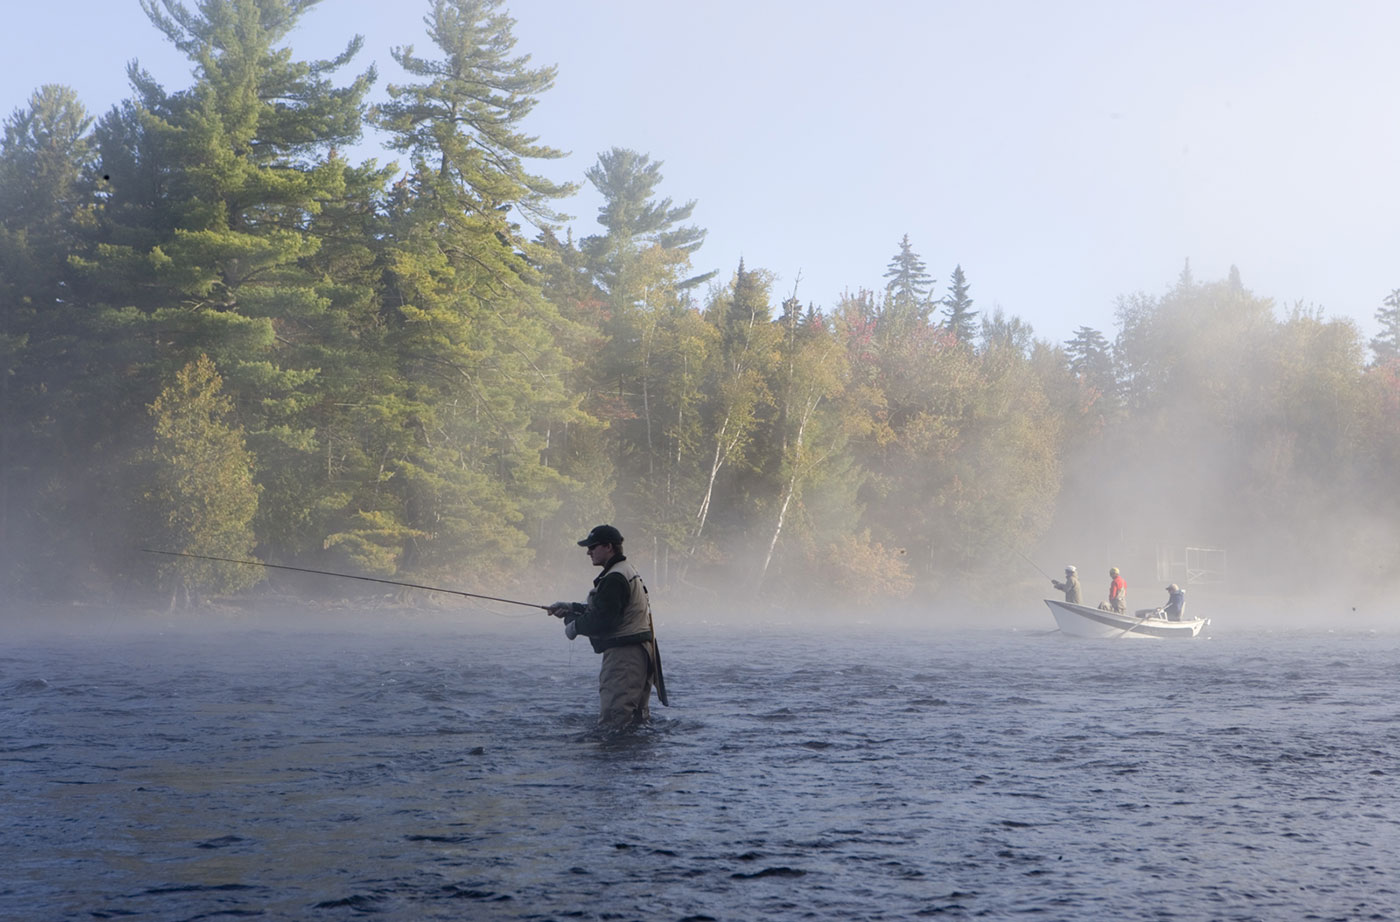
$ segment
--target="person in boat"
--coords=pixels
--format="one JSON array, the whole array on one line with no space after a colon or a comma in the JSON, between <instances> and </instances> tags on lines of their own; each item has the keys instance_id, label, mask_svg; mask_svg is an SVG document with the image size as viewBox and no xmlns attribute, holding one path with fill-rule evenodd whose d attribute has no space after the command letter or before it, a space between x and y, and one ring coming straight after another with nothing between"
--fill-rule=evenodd
<instances>
[{"instance_id":1,"label":"person in boat","mask_svg":"<svg viewBox=\"0 0 1400 922\"><path fill-rule=\"evenodd\" d=\"M1161 607L1137 610L1134 615L1143 619L1151 617L1173 621L1179 621L1183 620L1185 600L1184 593L1174 582L1165 588L1168 593L1168 601L1166 605Z\"/></svg>"},{"instance_id":2,"label":"person in boat","mask_svg":"<svg viewBox=\"0 0 1400 922\"><path fill-rule=\"evenodd\" d=\"M1168 594L1168 603L1162 610L1163 616L1172 621L1184 621L1185 592L1177 584L1173 583L1165 587Z\"/></svg>"},{"instance_id":3,"label":"person in boat","mask_svg":"<svg viewBox=\"0 0 1400 922\"><path fill-rule=\"evenodd\" d=\"M1080 585L1078 580L1076 567L1070 565L1065 567L1065 581L1051 580L1053 587L1057 590L1064 592L1066 602L1074 604L1080 604L1082 599Z\"/></svg>"},{"instance_id":4,"label":"person in boat","mask_svg":"<svg viewBox=\"0 0 1400 922\"><path fill-rule=\"evenodd\" d=\"M608 729L620 729L646 722L650 718L649 701L658 670L653 629L646 587L640 575L623 553L623 537L616 527L606 524L594 527L578 545L585 548L592 565L602 568L585 602L554 602L546 611L565 621L566 636L571 640L579 634L588 637L595 652L602 655L599 682L599 724Z\"/></svg>"},{"instance_id":5,"label":"person in boat","mask_svg":"<svg viewBox=\"0 0 1400 922\"><path fill-rule=\"evenodd\" d=\"M1118 568L1114 567L1109 570L1110 579L1109 596L1108 601L1099 603L1099 609L1119 613L1126 613L1126 582L1122 577Z\"/></svg>"}]
</instances>

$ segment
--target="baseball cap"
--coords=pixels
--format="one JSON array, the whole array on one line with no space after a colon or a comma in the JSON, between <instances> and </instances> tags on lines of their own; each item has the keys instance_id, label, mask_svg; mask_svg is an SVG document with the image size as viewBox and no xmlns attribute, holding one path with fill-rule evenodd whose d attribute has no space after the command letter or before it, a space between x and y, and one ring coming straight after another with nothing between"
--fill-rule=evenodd
<instances>
[{"instance_id":1,"label":"baseball cap","mask_svg":"<svg viewBox=\"0 0 1400 922\"><path fill-rule=\"evenodd\" d=\"M602 544L608 544L615 547L621 544L624 540L619 530L608 524L603 524L594 527L584 539L577 542L579 546L587 548Z\"/></svg>"}]
</instances>

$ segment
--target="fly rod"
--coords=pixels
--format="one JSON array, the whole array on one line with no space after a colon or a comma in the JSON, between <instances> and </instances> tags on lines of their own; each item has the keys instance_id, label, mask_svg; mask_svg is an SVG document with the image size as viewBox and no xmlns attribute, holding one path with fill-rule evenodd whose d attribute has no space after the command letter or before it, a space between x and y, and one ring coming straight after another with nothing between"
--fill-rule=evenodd
<instances>
[{"instance_id":1,"label":"fly rod","mask_svg":"<svg viewBox=\"0 0 1400 922\"><path fill-rule=\"evenodd\" d=\"M1052 576L1051 577L1033 561L1025 555L1018 551L1016 553L1029 563L1046 578L1054 581Z\"/></svg>"},{"instance_id":2,"label":"fly rod","mask_svg":"<svg viewBox=\"0 0 1400 922\"><path fill-rule=\"evenodd\" d=\"M222 562L359 580L456 595L467 597L548 610L549 606L457 590L364 576L291 566L266 563L261 561L236 559L205 555L141 548L144 552L163 555Z\"/></svg>"}]
</instances>

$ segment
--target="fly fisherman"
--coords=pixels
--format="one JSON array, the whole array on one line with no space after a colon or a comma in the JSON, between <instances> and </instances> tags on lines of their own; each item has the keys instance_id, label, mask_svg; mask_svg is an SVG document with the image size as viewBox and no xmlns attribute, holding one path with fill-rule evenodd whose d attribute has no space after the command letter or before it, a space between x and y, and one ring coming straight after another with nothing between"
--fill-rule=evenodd
<instances>
[{"instance_id":1,"label":"fly fisherman","mask_svg":"<svg viewBox=\"0 0 1400 922\"><path fill-rule=\"evenodd\" d=\"M578 545L585 548L592 564L602 568L585 603L555 602L546 611L565 621L566 635L571 639L580 634L589 638L595 652L603 655L599 678L600 726L615 730L648 721L651 688L655 686L662 705L667 703L646 588L639 574L623 553L623 537L616 527L605 524L594 527Z\"/></svg>"},{"instance_id":2,"label":"fly fisherman","mask_svg":"<svg viewBox=\"0 0 1400 922\"><path fill-rule=\"evenodd\" d=\"M1064 593L1066 602L1074 604L1081 604L1081 592L1076 567L1068 564L1065 568L1065 578L1063 582L1051 579L1054 588Z\"/></svg>"}]
</instances>

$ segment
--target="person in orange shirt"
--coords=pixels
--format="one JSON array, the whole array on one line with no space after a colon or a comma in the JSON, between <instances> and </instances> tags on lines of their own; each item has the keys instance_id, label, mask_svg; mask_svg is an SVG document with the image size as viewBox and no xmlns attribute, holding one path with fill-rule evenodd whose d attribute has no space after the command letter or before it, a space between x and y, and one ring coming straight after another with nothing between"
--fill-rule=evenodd
<instances>
[{"instance_id":1,"label":"person in orange shirt","mask_svg":"<svg viewBox=\"0 0 1400 922\"><path fill-rule=\"evenodd\" d=\"M1099 608L1106 611L1112 611L1118 613L1126 613L1126 582L1122 577L1118 568L1114 567L1109 570L1110 579L1109 598L1107 602L1100 603Z\"/></svg>"}]
</instances>

